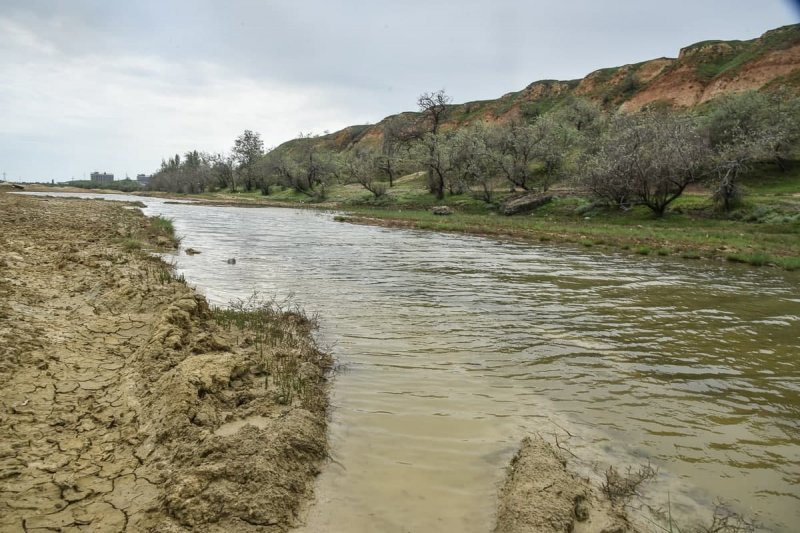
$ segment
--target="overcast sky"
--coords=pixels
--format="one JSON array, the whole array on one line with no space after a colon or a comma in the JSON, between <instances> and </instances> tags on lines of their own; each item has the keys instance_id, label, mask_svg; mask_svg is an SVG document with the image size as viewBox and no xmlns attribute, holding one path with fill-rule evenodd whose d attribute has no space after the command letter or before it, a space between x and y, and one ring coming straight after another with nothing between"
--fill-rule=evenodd
<instances>
[{"instance_id":1,"label":"overcast sky","mask_svg":"<svg viewBox=\"0 0 800 533\"><path fill-rule=\"evenodd\" d=\"M387 115L414 108L419 93L444 88L457 102L498 97L540 79L574 79L600 68L677 54L680 47L705 39L750 39L772 28L800 21L796 2L785 0L629 0L405 1L135 0L1 0L0 5L0 171L15 181L82 179L94 170L114 172L116 179L156 171L163 156L194 149L212 152L229 151L235 137L247 128L260 132L267 146L275 146L302 133L334 131L348 125L376 122Z\"/></svg>"}]
</instances>

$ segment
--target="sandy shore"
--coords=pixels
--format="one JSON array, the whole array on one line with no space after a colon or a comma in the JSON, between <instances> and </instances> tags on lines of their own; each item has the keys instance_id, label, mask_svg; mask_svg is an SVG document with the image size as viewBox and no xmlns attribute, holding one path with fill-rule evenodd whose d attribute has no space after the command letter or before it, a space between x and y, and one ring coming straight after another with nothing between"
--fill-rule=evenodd
<instances>
[{"instance_id":1,"label":"sandy shore","mask_svg":"<svg viewBox=\"0 0 800 533\"><path fill-rule=\"evenodd\" d=\"M22 197L0 193L0 531L285 531L295 524L302 505L310 498L314 478L326 454L325 427L325 368L330 362L312 343L308 321L296 314L271 315L269 329L281 333L273 343L253 343L253 336L233 325L220 326L203 298L171 276L168 267L145 250L170 243L138 212L110 202ZM314 391L314 403L285 397L272 374L290 359L300 369L303 391Z\"/></svg>"}]
</instances>

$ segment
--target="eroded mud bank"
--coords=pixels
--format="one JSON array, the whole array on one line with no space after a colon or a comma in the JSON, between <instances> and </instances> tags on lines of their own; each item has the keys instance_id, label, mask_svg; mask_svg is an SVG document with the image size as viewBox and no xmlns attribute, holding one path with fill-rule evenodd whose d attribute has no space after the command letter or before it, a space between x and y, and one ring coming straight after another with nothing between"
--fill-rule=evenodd
<instances>
[{"instance_id":1,"label":"eroded mud bank","mask_svg":"<svg viewBox=\"0 0 800 533\"><path fill-rule=\"evenodd\" d=\"M329 359L312 342L309 323L296 314L272 315L270 329L281 332L279 341L255 344L247 331L219 326L205 300L171 276L168 268L141 249L160 240L140 213L109 202L32 198L0 194L0 531L284 531L296 522L300 507L308 498L325 451L325 369ZM286 397L274 381L274 363L290 359L302 370L302 390L313 393L314 403Z\"/></svg>"},{"instance_id":2,"label":"eroded mud bank","mask_svg":"<svg viewBox=\"0 0 800 533\"><path fill-rule=\"evenodd\" d=\"M537 435L524 439L520 448L508 467L506 479L499 493L497 519L495 533L629 533L637 531L628 521L622 509L614 506L587 481L572 474L566 469L566 459L551 445Z\"/></svg>"}]
</instances>

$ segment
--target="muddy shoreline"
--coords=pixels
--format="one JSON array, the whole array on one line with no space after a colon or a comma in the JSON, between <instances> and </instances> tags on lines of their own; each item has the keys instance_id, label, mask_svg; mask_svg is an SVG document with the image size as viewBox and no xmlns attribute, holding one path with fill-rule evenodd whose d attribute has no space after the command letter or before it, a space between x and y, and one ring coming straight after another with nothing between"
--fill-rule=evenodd
<instances>
[{"instance_id":1,"label":"muddy shoreline","mask_svg":"<svg viewBox=\"0 0 800 533\"><path fill-rule=\"evenodd\" d=\"M326 368L330 360L314 345L308 320L294 313L270 315L268 326L281 337L268 344L253 342L254 335L231 324L221 325L203 297L172 276L168 266L148 252L170 240L154 232L140 212L109 202L35 198L0 194L0 493L0 531L285 531L297 524L302 507L311 497L314 479L326 455ZM303 391L316 391L314 403L286 397L275 377L276 368L285 368L289 360L302 371Z\"/></svg>"},{"instance_id":2,"label":"muddy shoreline","mask_svg":"<svg viewBox=\"0 0 800 533\"><path fill-rule=\"evenodd\" d=\"M520 448L509 464L505 480L499 492L495 533L559 533L563 532L584 533L632 533L638 530L629 522L622 505L613 503L586 479L582 479L568 470L566 456L538 435L533 435L524 439Z\"/></svg>"}]
</instances>

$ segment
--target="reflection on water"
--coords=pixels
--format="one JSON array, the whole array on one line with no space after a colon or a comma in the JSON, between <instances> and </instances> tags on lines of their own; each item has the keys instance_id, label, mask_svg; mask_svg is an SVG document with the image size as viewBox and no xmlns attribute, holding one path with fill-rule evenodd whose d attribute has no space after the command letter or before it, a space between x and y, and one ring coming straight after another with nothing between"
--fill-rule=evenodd
<instances>
[{"instance_id":1,"label":"reflection on water","mask_svg":"<svg viewBox=\"0 0 800 533\"><path fill-rule=\"evenodd\" d=\"M665 507L669 492L674 515L690 516L716 498L726 499L775 530L790 531L800 518L800 339L800 277L771 270L607 255L601 253L500 242L486 239L339 224L324 214L291 210L220 208L174 205L147 199L147 213L171 216L185 246L201 250L201 255L178 257L180 272L217 304L257 291L281 297L294 292L298 304L321 315L321 341L330 344L342 367L335 381L330 435L332 460L317 484L318 500L307 517L307 532L364 532L491 531L496 488L521 437L527 433L558 434L587 465L594 461L635 464L651 460L662 472L650 489L651 503Z\"/></svg>"}]
</instances>

